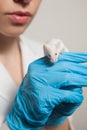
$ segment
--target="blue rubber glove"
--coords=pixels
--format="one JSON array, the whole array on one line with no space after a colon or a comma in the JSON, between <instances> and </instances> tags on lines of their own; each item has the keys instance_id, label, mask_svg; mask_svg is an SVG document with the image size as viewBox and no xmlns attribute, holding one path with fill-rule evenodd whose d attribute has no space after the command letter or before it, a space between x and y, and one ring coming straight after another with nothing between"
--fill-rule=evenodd
<instances>
[{"instance_id":1,"label":"blue rubber glove","mask_svg":"<svg viewBox=\"0 0 87 130\"><path fill-rule=\"evenodd\" d=\"M66 61L66 63L64 62L63 66L61 67L63 68L64 66L65 70L62 70L67 72L66 75L66 79L68 80L65 80L64 86L61 87L61 89L65 90L69 90L73 92L75 92L82 93L82 89L80 88L83 87L78 85L82 85L87 86L87 64L86 66L80 65L82 64L78 65L77 63L82 63L87 62L87 54L85 53L73 53L75 54L68 52L70 53L65 53L64 55L60 55L59 60L60 63L62 61ZM63 119L62 121L62 117L65 115L68 116L72 114L74 111L76 106L77 109L79 106L79 105L77 102L75 105L75 102L71 102L67 103L66 101L60 104L60 105L55 107L46 124L48 126L56 126L60 125L61 122L62 124ZM70 62L73 63L74 61L74 65L72 64L70 64ZM66 84L68 85L70 86L66 86ZM61 66L63 64L59 65ZM77 85L79 86L74 86ZM69 65L68 63L69 61ZM75 64L76 62L76 66Z\"/></svg>"},{"instance_id":2,"label":"blue rubber glove","mask_svg":"<svg viewBox=\"0 0 87 130\"><path fill-rule=\"evenodd\" d=\"M59 116L56 116L57 124L58 125L59 125L65 121L67 117L67 115L71 115L79 106L82 102L83 101L82 88L82 84L83 86L87 86L87 66L79 63L82 62L86 62L87 60L87 53L70 53L68 52L61 55L60 54L59 60L57 63L53 64L50 63L47 57L45 57L35 61L29 65L29 67L28 71L21 84L20 88L16 97L11 111L8 115L7 117L7 121L9 126L12 130L35 130L45 125L50 125L51 119L50 121L50 117L54 115L55 113ZM55 125L55 122L52 122L52 125ZM59 108L63 108L61 110L61 112ZM66 106L68 103L68 107ZM83 60L80 59L85 59ZM80 82L78 81L81 80Z\"/></svg>"}]
</instances>

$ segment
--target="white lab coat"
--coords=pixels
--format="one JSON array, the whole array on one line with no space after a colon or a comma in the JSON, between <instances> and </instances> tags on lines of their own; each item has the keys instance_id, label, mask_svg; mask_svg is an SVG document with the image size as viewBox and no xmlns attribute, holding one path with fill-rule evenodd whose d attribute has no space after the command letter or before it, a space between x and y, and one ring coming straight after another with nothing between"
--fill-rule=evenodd
<instances>
[{"instance_id":1,"label":"white lab coat","mask_svg":"<svg viewBox=\"0 0 87 130\"><path fill-rule=\"evenodd\" d=\"M0 130L7 130L8 128L3 126L5 126L5 119L8 112L10 111L12 104L14 100L14 98L18 90L18 87L15 82L12 78L8 71L7 71L5 67L1 62L0 65ZM31 40L27 38L24 38L22 35L20 42L20 46L22 57L23 71L23 75L25 75L27 71L28 65L34 60L43 56L44 56L44 54L42 44L39 43ZM15 69L14 67L13 69Z\"/></svg>"}]
</instances>

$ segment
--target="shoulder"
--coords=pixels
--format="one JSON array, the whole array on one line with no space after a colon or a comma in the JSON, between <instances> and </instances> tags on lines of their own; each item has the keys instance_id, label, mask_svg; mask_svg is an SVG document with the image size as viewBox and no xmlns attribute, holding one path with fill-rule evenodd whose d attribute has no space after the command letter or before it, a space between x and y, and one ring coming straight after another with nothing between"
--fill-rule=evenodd
<instances>
[{"instance_id":1,"label":"shoulder","mask_svg":"<svg viewBox=\"0 0 87 130\"><path fill-rule=\"evenodd\" d=\"M24 36L19 37L21 38L21 44L23 44L24 48L26 45L27 49L31 50L34 55L39 57L43 57L44 55L43 47L43 43L41 41L37 41Z\"/></svg>"}]
</instances>

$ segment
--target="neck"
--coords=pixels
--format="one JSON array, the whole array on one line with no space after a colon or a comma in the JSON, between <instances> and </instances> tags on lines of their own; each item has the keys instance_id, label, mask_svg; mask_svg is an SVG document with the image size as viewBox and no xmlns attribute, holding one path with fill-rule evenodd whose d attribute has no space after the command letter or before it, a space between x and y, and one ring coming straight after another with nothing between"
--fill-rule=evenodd
<instances>
[{"instance_id":1,"label":"neck","mask_svg":"<svg viewBox=\"0 0 87 130\"><path fill-rule=\"evenodd\" d=\"M18 87L21 82L23 77L23 75L22 60L20 47L19 46L19 38L17 37L11 38L13 37L6 37L2 36L2 38L0 35L0 62L4 65L8 72L11 76L14 81L15 81Z\"/></svg>"},{"instance_id":2,"label":"neck","mask_svg":"<svg viewBox=\"0 0 87 130\"><path fill-rule=\"evenodd\" d=\"M18 48L18 44L19 40L18 37L7 37L3 35L0 35L0 54L5 54L10 52L11 50L16 49L17 46Z\"/></svg>"}]
</instances>

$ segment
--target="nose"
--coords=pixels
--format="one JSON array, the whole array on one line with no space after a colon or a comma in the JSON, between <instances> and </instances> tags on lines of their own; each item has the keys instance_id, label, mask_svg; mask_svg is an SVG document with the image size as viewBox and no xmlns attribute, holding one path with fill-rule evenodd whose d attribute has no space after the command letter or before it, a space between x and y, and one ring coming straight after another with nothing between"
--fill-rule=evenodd
<instances>
[{"instance_id":1,"label":"nose","mask_svg":"<svg viewBox=\"0 0 87 130\"><path fill-rule=\"evenodd\" d=\"M25 5L29 3L31 0L14 0L15 3L18 3L25 4Z\"/></svg>"}]
</instances>

